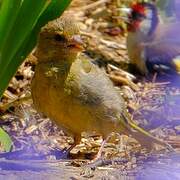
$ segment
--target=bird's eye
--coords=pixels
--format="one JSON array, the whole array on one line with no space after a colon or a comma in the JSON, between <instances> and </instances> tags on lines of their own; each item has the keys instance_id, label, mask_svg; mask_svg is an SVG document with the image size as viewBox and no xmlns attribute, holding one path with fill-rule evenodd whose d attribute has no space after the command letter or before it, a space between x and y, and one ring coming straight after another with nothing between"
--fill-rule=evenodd
<instances>
[{"instance_id":1,"label":"bird's eye","mask_svg":"<svg viewBox=\"0 0 180 180\"><path fill-rule=\"evenodd\" d=\"M145 16L141 13L140 13L133 11L132 14L132 19L137 20L139 20L145 18Z\"/></svg>"},{"instance_id":2,"label":"bird's eye","mask_svg":"<svg viewBox=\"0 0 180 180\"><path fill-rule=\"evenodd\" d=\"M54 39L57 41L65 42L66 40L66 39L63 35L57 34L54 36Z\"/></svg>"}]
</instances>

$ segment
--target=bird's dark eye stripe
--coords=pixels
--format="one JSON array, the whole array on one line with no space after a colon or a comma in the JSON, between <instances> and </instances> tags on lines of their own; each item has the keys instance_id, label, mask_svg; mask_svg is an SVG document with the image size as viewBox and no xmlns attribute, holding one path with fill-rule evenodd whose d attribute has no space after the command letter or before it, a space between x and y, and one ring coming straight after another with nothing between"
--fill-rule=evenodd
<instances>
[{"instance_id":1,"label":"bird's dark eye stripe","mask_svg":"<svg viewBox=\"0 0 180 180\"><path fill-rule=\"evenodd\" d=\"M135 19L145 18L145 15L141 14L142 13L132 12L132 18Z\"/></svg>"},{"instance_id":2,"label":"bird's dark eye stripe","mask_svg":"<svg viewBox=\"0 0 180 180\"><path fill-rule=\"evenodd\" d=\"M57 33L54 37L55 40L58 41L65 42L66 40L65 36L58 34Z\"/></svg>"}]
</instances>

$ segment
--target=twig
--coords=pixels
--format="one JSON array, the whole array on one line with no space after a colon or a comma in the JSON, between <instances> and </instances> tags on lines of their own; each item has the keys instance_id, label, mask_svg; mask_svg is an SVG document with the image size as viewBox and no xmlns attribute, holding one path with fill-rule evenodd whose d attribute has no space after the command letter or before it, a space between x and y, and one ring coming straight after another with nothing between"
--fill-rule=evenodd
<instances>
[{"instance_id":1,"label":"twig","mask_svg":"<svg viewBox=\"0 0 180 180\"><path fill-rule=\"evenodd\" d=\"M111 0L100 0L98 1L93 3L86 6L80 8L80 10L84 10L83 11L90 9L95 8L95 7L107 2Z\"/></svg>"},{"instance_id":2,"label":"twig","mask_svg":"<svg viewBox=\"0 0 180 180\"><path fill-rule=\"evenodd\" d=\"M136 78L135 76L130 73L119 68L111 64L108 64L108 68L109 68L119 73L118 75L120 75L127 78L132 81L133 80L137 79Z\"/></svg>"},{"instance_id":3,"label":"twig","mask_svg":"<svg viewBox=\"0 0 180 180\"><path fill-rule=\"evenodd\" d=\"M20 97L19 99L19 97L15 99L8 103L1 105L0 104L0 109L1 111L5 111L11 107L12 106L16 106L20 104L25 101L27 101L31 99L31 95L27 95L23 97Z\"/></svg>"},{"instance_id":4,"label":"twig","mask_svg":"<svg viewBox=\"0 0 180 180\"><path fill-rule=\"evenodd\" d=\"M110 79L116 83L121 83L122 84L129 85L133 90L138 91L139 89L139 88L136 84L124 77L113 75L109 75Z\"/></svg>"}]
</instances>

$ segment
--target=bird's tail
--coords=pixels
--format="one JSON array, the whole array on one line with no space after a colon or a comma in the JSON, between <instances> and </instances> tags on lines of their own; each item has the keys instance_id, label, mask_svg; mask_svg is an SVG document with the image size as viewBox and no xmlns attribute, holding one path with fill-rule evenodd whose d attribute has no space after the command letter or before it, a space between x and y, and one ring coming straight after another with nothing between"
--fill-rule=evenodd
<instances>
[{"instance_id":1,"label":"bird's tail","mask_svg":"<svg viewBox=\"0 0 180 180\"><path fill-rule=\"evenodd\" d=\"M132 135L132 137L133 137L140 142L140 144L147 148L151 150L153 148L154 144L157 144L167 148L168 150L173 151L174 151L174 150L171 145L170 145L162 140L159 139L148 132L134 123L130 116L126 111L123 115L123 118L126 124L127 132L127 133Z\"/></svg>"}]
</instances>

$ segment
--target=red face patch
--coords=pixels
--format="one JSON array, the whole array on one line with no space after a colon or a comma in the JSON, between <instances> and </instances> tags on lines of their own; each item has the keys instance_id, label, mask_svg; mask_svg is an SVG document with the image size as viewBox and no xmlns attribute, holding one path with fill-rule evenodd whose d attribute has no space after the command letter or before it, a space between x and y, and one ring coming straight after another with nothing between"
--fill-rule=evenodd
<instances>
[{"instance_id":1,"label":"red face patch","mask_svg":"<svg viewBox=\"0 0 180 180\"><path fill-rule=\"evenodd\" d=\"M136 3L138 4L133 4L131 8L132 10L132 11L136 12L140 14L144 14L145 12L145 7L141 4L140 4Z\"/></svg>"},{"instance_id":2,"label":"red face patch","mask_svg":"<svg viewBox=\"0 0 180 180\"><path fill-rule=\"evenodd\" d=\"M129 21L130 19L128 26L128 31L132 32L139 28L139 26L141 22L143 19L144 16L145 18L145 12L146 6L145 8L144 4L138 3L136 3L131 6L132 11L130 15L129 16Z\"/></svg>"}]
</instances>

